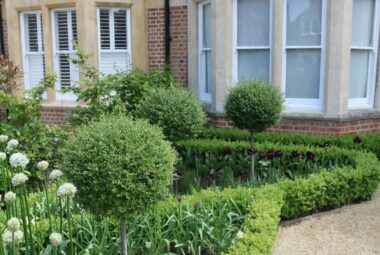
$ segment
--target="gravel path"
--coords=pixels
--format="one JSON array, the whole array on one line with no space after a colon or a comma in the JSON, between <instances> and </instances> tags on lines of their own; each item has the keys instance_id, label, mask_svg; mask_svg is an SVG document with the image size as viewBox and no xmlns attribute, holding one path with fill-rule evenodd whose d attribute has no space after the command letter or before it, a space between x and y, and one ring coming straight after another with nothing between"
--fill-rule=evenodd
<instances>
[{"instance_id":1,"label":"gravel path","mask_svg":"<svg viewBox=\"0 0 380 255\"><path fill-rule=\"evenodd\" d=\"M380 254L380 189L370 201L352 205L331 211L325 212L294 220L281 223L276 243L273 249L273 255L375 255Z\"/></svg>"}]
</instances>

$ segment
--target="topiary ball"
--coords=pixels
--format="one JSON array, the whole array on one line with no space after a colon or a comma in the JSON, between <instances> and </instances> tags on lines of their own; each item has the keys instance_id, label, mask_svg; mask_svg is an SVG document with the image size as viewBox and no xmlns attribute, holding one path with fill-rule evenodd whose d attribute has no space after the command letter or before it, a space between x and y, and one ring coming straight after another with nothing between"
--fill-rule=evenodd
<instances>
[{"instance_id":1,"label":"topiary ball","mask_svg":"<svg viewBox=\"0 0 380 255\"><path fill-rule=\"evenodd\" d=\"M235 124L238 128L245 129L249 129L258 132L264 131L267 128L275 124L280 120L284 102L283 96L277 87L262 81L256 80L241 83L237 86L231 89L227 97L225 108L227 115Z\"/></svg>"},{"instance_id":2,"label":"topiary ball","mask_svg":"<svg viewBox=\"0 0 380 255\"><path fill-rule=\"evenodd\" d=\"M170 142L164 140L164 135L159 127L152 126L145 120L134 120L124 117L108 116L103 118L98 122L77 129L74 136L69 139L62 151L63 155L63 164L62 168L70 181L76 185L78 190L78 200L85 208L96 215L111 215L119 217L133 215L148 208L167 196L169 192L168 188L172 183L172 177L176 160L176 153L172 148Z\"/></svg>"},{"instance_id":3,"label":"topiary ball","mask_svg":"<svg viewBox=\"0 0 380 255\"><path fill-rule=\"evenodd\" d=\"M158 89L147 94L137 107L133 114L135 117L147 119L151 123L160 126L163 130L164 134L170 139L174 140L184 138L193 137L201 132L206 122L206 116L202 108L201 102L196 99L192 93L184 89L174 88L168 89Z\"/></svg>"}]
</instances>

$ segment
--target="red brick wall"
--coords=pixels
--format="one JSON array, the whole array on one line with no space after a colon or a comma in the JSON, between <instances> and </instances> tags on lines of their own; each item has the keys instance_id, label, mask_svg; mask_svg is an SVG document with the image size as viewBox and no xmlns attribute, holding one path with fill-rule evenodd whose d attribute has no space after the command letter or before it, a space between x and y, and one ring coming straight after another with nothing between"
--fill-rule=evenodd
<instances>
[{"instance_id":1,"label":"red brick wall","mask_svg":"<svg viewBox=\"0 0 380 255\"><path fill-rule=\"evenodd\" d=\"M47 124L56 125L62 128L67 129L71 127L67 124L67 120L70 115L74 110L73 108L52 107L43 107L41 111L41 119L43 123Z\"/></svg>"},{"instance_id":2,"label":"red brick wall","mask_svg":"<svg viewBox=\"0 0 380 255\"><path fill-rule=\"evenodd\" d=\"M188 63L187 48L188 44L187 29L187 6L176 6L170 8L171 20L170 28L171 32L171 64L176 75L176 79L184 85L187 86L188 80ZM164 8L153 8L148 10L148 55L149 69L152 70L163 67L165 64L165 21Z\"/></svg>"},{"instance_id":3,"label":"red brick wall","mask_svg":"<svg viewBox=\"0 0 380 255\"><path fill-rule=\"evenodd\" d=\"M355 120L321 120L299 119L284 118L280 123L268 129L268 131L291 132L306 133L322 135L338 135L358 133L367 133L380 132L380 117L376 118L372 118ZM217 127L226 128L233 127L233 123L224 117L210 117L210 124Z\"/></svg>"}]
</instances>

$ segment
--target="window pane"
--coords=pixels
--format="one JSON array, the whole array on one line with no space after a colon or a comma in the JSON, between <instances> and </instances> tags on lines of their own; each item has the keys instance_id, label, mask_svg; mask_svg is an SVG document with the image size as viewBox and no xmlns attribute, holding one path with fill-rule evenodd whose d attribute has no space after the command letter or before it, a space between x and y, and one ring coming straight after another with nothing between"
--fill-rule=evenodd
<instances>
[{"instance_id":1,"label":"window pane","mask_svg":"<svg viewBox=\"0 0 380 255\"><path fill-rule=\"evenodd\" d=\"M352 34L352 46L372 46L373 42L373 37L372 39L374 21L375 1L373 0L354 0L353 3Z\"/></svg>"},{"instance_id":2,"label":"window pane","mask_svg":"<svg viewBox=\"0 0 380 255\"><path fill-rule=\"evenodd\" d=\"M211 9L211 5L210 3L208 4L203 5L203 25L202 23L203 29L203 47L206 48L210 48L212 47L211 42L211 36L212 38L211 29L211 14L212 16Z\"/></svg>"},{"instance_id":3,"label":"window pane","mask_svg":"<svg viewBox=\"0 0 380 255\"><path fill-rule=\"evenodd\" d=\"M57 11L56 14L56 22L57 34L58 50L70 50L69 45L69 38L68 23L68 19L67 12L65 11Z\"/></svg>"},{"instance_id":4,"label":"window pane","mask_svg":"<svg viewBox=\"0 0 380 255\"><path fill-rule=\"evenodd\" d=\"M72 25L72 35L73 37L72 48L74 48L73 46L77 44L78 44L77 27L76 11L72 11L71 13Z\"/></svg>"},{"instance_id":5,"label":"window pane","mask_svg":"<svg viewBox=\"0 0 380 255\"><path fill-rule=\"evenodd\" d=\"M127 11L125 10L116 10L114 13L114 17L115 45L115 49L127 49Z\"/></svg>"},{"instance_id":6,"label":"window pane","mask_svg":"<svg viewBox=\"0 0 380 255\"><path fill-rule=\"evenodd\" d=\"M270 50L238 50L238 82L247 80L258 79L263 80L269 82L270 78L269 70L270 70Z\"/></svg>"},{"instance_id":7,"label":"window pane","mask_svg":"<svg viewBox=\"0 0 380 255\"><path fill-rule=\"evenodd\" d=\"M27 52L37 52L39 51L38 38L38 29L37 14L25 14L25 27L26 35L25 33L26 39L26 48Z\"/></svg>"},{"instance_id":8,"label":"window pane","mask_svg":"<svg viewBox=\"0 0 380 255\"><path fill-rule=\"evenodd\" d=\"M287 46L306 46L321 45L321 38L322 16L322 0L287 0Z\"/></svg>"},{"instance_id":9,"label":"window pane","mask_svg":"<svg viewBox=\"0 0 380 255\"><path fill-rule=\"evenodd\" d=\"M287 55L287 62L286 85L286 98L319 99L320 79L321 51L319 50L288 50Z\"/></svg>"},{"instance_id":10,"label":"window pane","mask_svg":"<svg viewBox=\"0 0 380 255\"><path fill-rule=\"evenodd\" d=\"M100 33L101 45L101 49L111 49L110 34L110 10L102 9L99 11L99 15L100 21L99 20L100 26Z\"/></svg>"},{"instance_id":11,"label":"window pane","mask_svg":"<svg viewBox=\"0 0 380 255\"><path fill-rule=\"evenodd\" d=\"M205 51L204 57L205 63L204 62L205 72L205 93L207 94L211 94L212 88L213 73L212 64L212 52L210 51Z\"/></svg>"},{"instance_id":12,"label":"window pane","mask_svg":"<svg viewBox=\"0 0 380 255\"><path fill-rule=\"evenodd\" d=\"M237 13L238 46L269 46L270 30L270 0L238 0Z\"/></svg>"},{"instance_id":13,"label":"window pane","mask_svg":"<svg viewBox=\"0 0 380 255\"><path fill-rule=\"evenodd\" d=\"M368 75L370 56L370 52L363 50L352 50L351 56L351 60L350 83L350 98L366 98L367 96Z\"/></svg>"}]
</instances>

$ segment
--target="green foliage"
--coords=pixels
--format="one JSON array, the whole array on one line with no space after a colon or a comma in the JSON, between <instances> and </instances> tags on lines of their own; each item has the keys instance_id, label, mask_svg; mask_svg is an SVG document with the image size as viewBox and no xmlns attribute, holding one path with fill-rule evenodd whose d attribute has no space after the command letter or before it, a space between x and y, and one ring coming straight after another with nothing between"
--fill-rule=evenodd
<instances>
[{"instance_id":1,"label":"green foliage","mask_svg":"<svg viewBox=\"0 0 380 255\"><path fill-rule=\"evenodd\" d=\"M249 151L250 145L246 142L240 141L232 142L217 140L197 139L199 140L187 140L175 142L175 146L182 160L178 163L177 167L180 177L175 186L186 191L212 185L225 186L235 186L245 182L249 179L250 155ZM335 147L319 148L301 145L281 145L269 143L257 144L255 156L256 180L260 183L272 183L284 178L293 179L298 176L306 176L319 171L323 168L331 170L340 166L355 166L356 151L347 150Z\"/></svg>"},{"instance_id":2,"label":"green foliage","mask_svg":"<svg viewBox=\"0 0 380 255\"><path fill-rule=\"evenodd\" d=\"M357 201L370 198L371 194L376 191L380 182L380 167L376 158L373 154L356 152L356 158L357 164L356 168L347 167L337 169L331 172L323 171L319 174L313 175L306 179L297 179L293 181L286 180L279 183L279 185L285 192L284 198L285 204L282 210L282 218L288 219L311 213L321 209L333 208Z\"/></svg>"},{"instance_id":3,"label":"green foliage","mask_svg":"<svg viewBox=\"0 0 380 255\"><path fill-rule=\"evenodd\" d=\"M228 253L230 255L252 254L253 255L268 255L272 254L272 247L276 239L278 227L280 220L281 209L284 203L283 198L283 191L276 186L270 185L272 186L265 186L255 190L254 195L255 199L251 206L250 212L246 215L243 229L244 237L229 248Z\"/></svg>"},{"instance_id":4,"label":"green foliage","mask_svg":"<svg viewBox=\"0 0 380 255\"><path fill-rule=\"evenodd\" d=\"M67 143L63 151L63 169L71 181L78 187L79 201L94 214L113 215L118 217L130 215L143 211L168 195L168 188L172 181L173 168L176 158L176 153L171 147L169 142L163 140L164 136L159 128L151 126L146 121L140 120L134 121L128 118L115 116L102 117L100 122L94 123L89 126L78 128L75 135Z\"/></svg>"},{"instance_id":5,"label":"green foliage","mask_svg":"<svg viewBox=\"0 0 380 255\"><path fill-rule=\"evenodd\" d=\"M172 198L159 204L146 214L135 219L128 227L134 229L129 238L133 240L129 250L134 254L195 254L199 255L204 254L220 254L228 250L227 249L235 239L236 234L240 229L244 221L244 216L248 213L249 208L253 201L252 190L245 188L240 188L236 189L227 189L222 191L217 189L204 190L189 196L185 196L180 199ZM149 242L149 246L145 245Z\"/></svg>"},{"instance_id":6,"label":"green foliage","mask_svg":"<svg viewBox=\"0 0 380 255\"><path fill-rule=\"evenodd\" d=\"M354 134L339 136L323 136L295 133L285 133L263 132L255 134L255 140L260 143L268 142L289 145L295 144L322 147L336 146L343 148L359 150L363 150L375 153L380 160L380 133L358 134ZM205 128L199 136L202 138L213 139L217 139L229 141L247 141L250 136L249 132L243 130L228 128L224 129L212 128Z\"/></svg>"},{"instance_id":7,"label":"green foliage","mask_svg":"<svg viewBox=\"0 0 380 255\"><path fill-rule=\"evenodd\" d=\"M49 160L52 166L59 162L60 156L58 150L61 144L63 143L67 136L66 132L54 126L46 126L41 123L41 101L43 93L54 84L55 76L51 75L47 75L45 79L37 86L32 91L28 91L29 97L25 99L19 98L15 96L6 94L0 91L0 112L3 111L5 113L4 120L0 122L0 134L8 135L10 138L19 140L20 143L19 150L24 151L32 162L44 159ZM35 173L31 163L28 171Z\"/></svg>"},{"instance_id":8,"label":"green foliage","mask_svg":"<svg viewBox=\"0 0 380 255\"><path fill-rule=\"evenodd\" d=\"M164 134L169 138L173 140L183 138L194 137L201 131L206 122L206 117L204 112L203 112L201 103L196 99L192 93L184 89L172 88L170 89L161 89L150 92L141 102L137 107L133 114L135 117L147 119L151 124L155 124L162 127Z\"/></svg>"},{"instance_id":9,"label":"green foliage","mask_svg":"<svg viewBox=\"0 0 380 255\"><path fill-rule=\"evenodd\" d=\"M86 103L86 107L79 106L69 119L69 123L74 126L85 124L98 120L102 115L112 113L128 113L135 109L137 104L142 100L146 93L156 88L167 88L176 86L174 79L174 74L169 67L164 70L157 70L150 73L147 73L140 69L134 67L128 72L116 70L115 74L110 74L106 75L99 72L95 67L90 65L88 61L89 56L78 49L78 55L76 59L72 61L80 66L83 76L80 82L80 86L70 88L69 90L77 95L77 100Z\"/></svg>"},{"instance_id":10,"label":"green foliage","mask_svg":"<svg viewBox=\"0 0 380 255\"><path fill-rule=\"evenodd\" d=\"M231 89L227 97L225 109L228 117L233 120L236 126L243 129L249 129L258 132L262 131L279 121L282 113L284 100L282 95L278 88L271 84L268 84L262 81L256 80L244 82Z\"/></svg>"}]
</instances>

